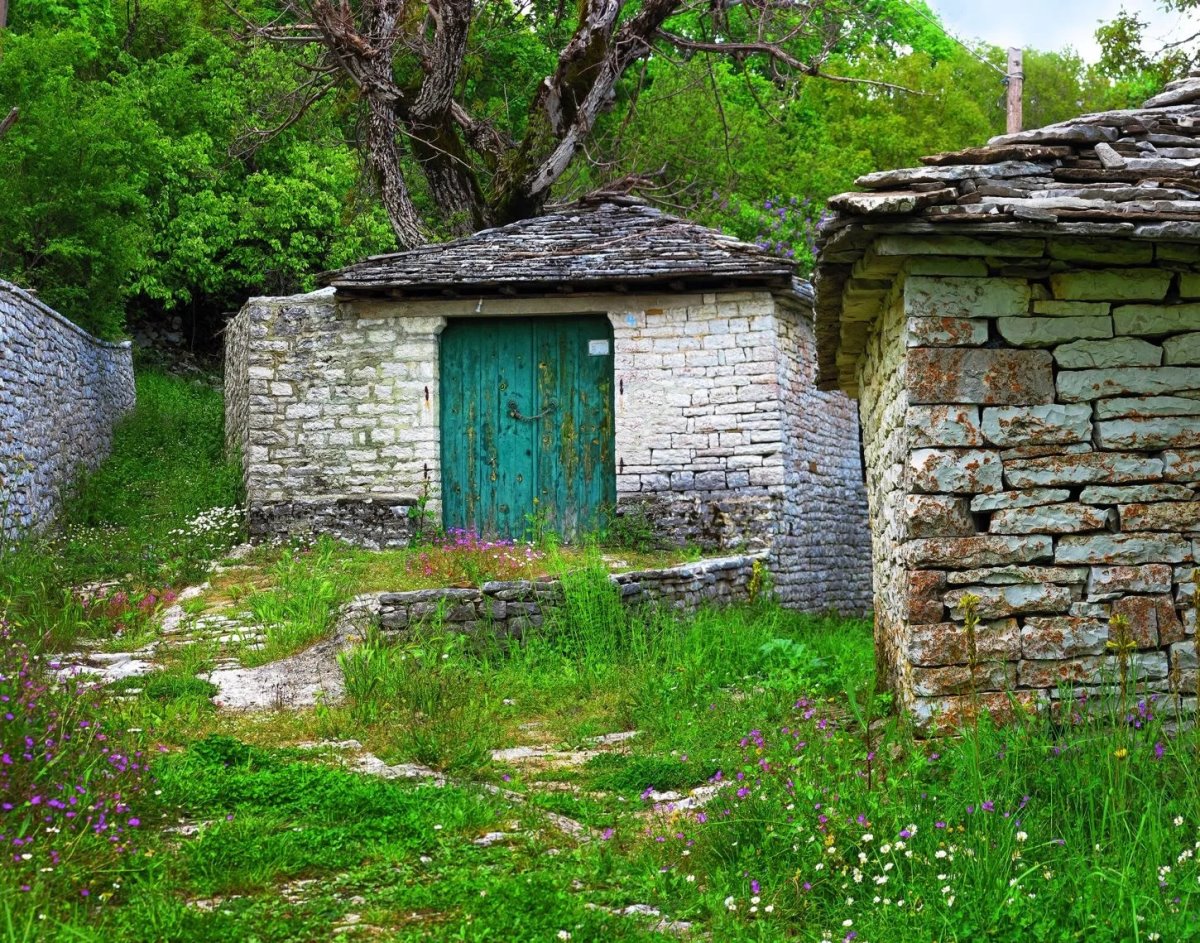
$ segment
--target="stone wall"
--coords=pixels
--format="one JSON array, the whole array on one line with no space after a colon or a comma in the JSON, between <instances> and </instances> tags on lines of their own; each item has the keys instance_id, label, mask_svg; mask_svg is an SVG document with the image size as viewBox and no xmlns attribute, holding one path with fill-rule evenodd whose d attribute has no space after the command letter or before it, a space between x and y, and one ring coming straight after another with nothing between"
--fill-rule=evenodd
<instances>
[{"instance_id":1,"label":"stone wall","mask_svg":"<svg viewBox=\"0 0 1200 943\"><path fill-rule=\"evenodd\" d=\"M1094 690L1117 672L1110 636L1110 616L1128 616L1133 638L1132 671L1141 687L1194 711L1197 691L1195 562L1200 553L1200 248L1166 243L1094 242L1070 238L923 241L920 237L892 237L861 263L865 274L894 278L894 299L877 321L858 371L872 497L877 608L898 693L920 722L953 721L970 708L972 688L995 710L1008 707L1008 691L1029 702L1052 702L1063 685L1073 692ZM979 666L971 677L959 603L966 592L980 599Z\"/></svg>"},{"instance_id":2,"label":"stone wall","mask_svg":"<svg viewBox=\"0 0 1200 943\"><path fill-rule=\"evenodd\" d=\"M895 690L905 690L906 648L906 575L899 555L906 536L903 486L908 445L907 402L905 366L905 328L902 300L889 297L878 319L871 328L860 367L860 407L869 502L869 531L872 543L872 559L877 677Z\"/></svg>"},{"instance_id":3,"label":"stone wall","mask_svg":"<svg viewBox=\"0 0 1200 943\"><path fill-rule=\"evenodd\" d=\"M713 549L764 548L771 545L783 509L784 473L781 393L778 374L778 336L774 298L769 292L727 292L719 294L668 297L621 307L608 313L614 330L615 376L617 385L615 425L618 504L624 510L640 507L663 533Z\"/></svg>"},{"instance_id":4,"label":"stone wall","mask_svg":"<svg viewBox=\"0 0 1200 943\"><path fill-rule=\"evenodd\" d=\"M440 477L437 403L437 337L445 323L443 318L382 316L378 310L351 313L334 303L331 289L291 298L253 298L230 324L226 357L228 438L231 444L245 443L243 453L250 533L254 538L326 532L378 547L406 544L414 525L409 511L427 494L436 510Z\"/></svg>"},{"instance_id":5,"label":"stone wall","mask_svg":"<svg viewBox=\"0 0 1200 943\"><path fill-rule=\"evenodd\" d=\"M815 392L811 312L798 306L783 312L769 291L665 295L577 295L561 298L402 301L366 300L337 304L329 291L290 298L252 299L227 329L227 433L229 444L243 451L251 535L258 537L327 532L374 547L407 542L419 501L433 521L440 521L438 337L449 318L585 313L607 315L614 331L615 465L619 513L645 513L658 534L720 552L779 548L772 562L781 596L795 608L862 612L869 606L869 572L865 550L864 507L856 420L847 398Z\"/></svg>"},{"instance_id":6,"label":"stone wall","mask_svg":"<svg viewBox=\"0 0 1200 943\"><path fill-rule=\"evenodd\" d=\"M777 365L784 422L784 474L783 513L778 522L771 567L782 603L797 607L810 598L823 599L827 607L845 613L865 613L871 609L871 538L866 524L867 506L857 414L853 402L843 395L816 390L816 346L810 309L780 302L777 311Z\"/></svg>"},{"instance_id":7,"label":"stone wall","mask_svg":"<svg viewBox=\"0 0 1200 943\"><path fill-rule=\"evenodd\" d=\"M244 308L242 313L228 321L224 331L224 409L226 450L229 455L243 460L243 477L249 469L244 460L249 451L249 393L248 372L250 355L250 318Z\"/></svg>"},{"instance_id":8,"label":"stone wall","mask_svg":"<svg viewBox=\"0 0 1200 943\"><path fill-rule=\"evenodd\" d=\"M19 287L0 280L0 540L49 524L57 510L63 492L80 469L92 469L109 453L114 423L133 406L135 397L130 344L99 341Z\"/></svg>"},{"instance_id":9,"label":"stone wall","mask_svg":"<svg viewBox=\"0 0 1200 943\"><path fill-rule=\"evenodd\" d=\"M445 588L393 593L372 593L359 596L348 605L342 615L360 623L376 623L385 632L402 631L430 621L440 610L446 626L468 634L486 630L502 637L520 638L527 629L543 625L548 609L562 603L562 586L556 581L506 581L485 583L481 588ZM693 611L705 604L724 604L747 600L755 561L766 561L763 554L707 559L668 568L614 574L610 579L619 588L623 604L662 604L681 611Z\"/></svg>"}]
</instances>

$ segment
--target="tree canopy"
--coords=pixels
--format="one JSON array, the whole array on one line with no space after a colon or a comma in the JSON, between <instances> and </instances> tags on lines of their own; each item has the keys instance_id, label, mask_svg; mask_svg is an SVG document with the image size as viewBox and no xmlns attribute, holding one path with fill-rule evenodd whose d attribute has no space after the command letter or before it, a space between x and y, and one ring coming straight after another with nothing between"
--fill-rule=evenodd
<instances>
[{"instance_id":1,"label":"tree canopy","mask_svg":"<svg viewBox=\"0 0 1200 943\"><path fill-rule=\"evenodd\" d=\"M235 8L201 0L11 0L0 42L0 123L16 108L15 120L0 130L0 275L28 286L84 326L107 336L119 335L127 319L177 311L214 326L249 295L311 288L313 273L416 241L441 238L537 212L546 201L637 181L650 200L808 261L808 238L828 198L869 170L914 163L922 154L974 144L1003 129L1002 49L965 48L946 33L928 7L904 0L692 4L670 0L585 0L577 6L546 0L442 0L403 4L393 0L250 0ZM1137 104L1185 63L1173 52L1146 51L1134 17L1104 27L1105 60L1091 68L1070 52L1026 52L1026 121L1031 127L1091 109ZM1170 0L1180 10L1200 0Z\"/></svg>"}]
</instances>

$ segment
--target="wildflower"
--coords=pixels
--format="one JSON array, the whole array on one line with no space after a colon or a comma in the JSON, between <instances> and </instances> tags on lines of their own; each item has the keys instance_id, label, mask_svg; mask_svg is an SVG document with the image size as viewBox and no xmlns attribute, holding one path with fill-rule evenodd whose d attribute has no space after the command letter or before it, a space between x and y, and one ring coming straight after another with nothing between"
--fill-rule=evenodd
<instances>
[{"instance_id":1,"label":"wildflower","mask_svg":"<svg viewBox=\"0 0 1200 943\"><path fill-rule=\"evenodd\" d=\"M1024 831L1018 831L1015 837L1018 842L1025 842L1028 837L1027 833Z\"/></svg>"},{"instance_id":2,"label":"wildflower","mask_svg":"<svg viewBox=\"0 0 1200 943\"><path fill-rule=\"evenodd\" d=\"M1181 815L1177 815L1173 820L1173 825L1176 827L1181 827L1183 824L1183 818Z\"/></svg>"},{"instance_id":3,"label":"wildflower","mask_svg":"<svg viewBox=\"0 0 1200 943\"><path fill-rule=\"evenodd\" d=\"M1128 750L1125 748L1120 748L1115 751L1113 755L1118 759L1123 759L1128 756Z\"/></svg>"},{"instance_id":4,"label":"wildflower","mask_svg":"<svg viewBox=\"0 0 1200 943\"><path fill-rule=\"evenodd\" d=\"M564 941L572 939L572 934L568 931L564 929L557 932L557 938Z\"/></svg>"},{"instance_id":5,"label":"wildflower","mask_svg":"<svg viewBox=\"0 0 1200 943\"><path fill-rule=\"evenodd\" d=\"M730 896L725 899L724 904L727 910L732 912L737 910L737 906L735 898L732 896Z\"/></svg>"}]
</instances>

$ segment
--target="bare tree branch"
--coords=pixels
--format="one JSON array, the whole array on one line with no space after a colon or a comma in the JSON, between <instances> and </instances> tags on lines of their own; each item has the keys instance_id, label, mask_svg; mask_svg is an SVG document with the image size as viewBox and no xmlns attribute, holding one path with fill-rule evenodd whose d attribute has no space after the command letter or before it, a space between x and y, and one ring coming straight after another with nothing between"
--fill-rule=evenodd
<instances>
[{"instance_id":1,"label":"bare tree branch","mask_svg":"<svg viewBox=\"0 0 1200 943\"><path fill-rule=\"evenodd\" d=\"M315 65L299 64L312 73L287 100L287 114L244 140L250 151L294 124L341 80L358 90L366 118L362 147L399 243L410 247L428 237L403 171L414 161L445 226L459 233L539 213L573 161L594 134L600 116L614 105L622 77L639 62L645 63L617 139L632 118L651 57L670 63L670 53L718 55L738 59L763 56L778 83L809 77L903 92L913 90L892 83L826 73L823 66L853 23L865 21L859 0L638 0L579 0L576 13L564 2L542 6L518 3L498 14L496 5L470 0L277 0L276 13L263 23L235 11L249 36L274 43L319 44L325 52ZM473 23L482 16L489 36L510 27L513 35L557 35L560 24L574 22L573 32L559 51L555 66L534 91L520 140L510 140L488 121L473 114L464 98L464 65L469 59ZM735 146L722 108L721 117L727 154ZM710 63L708 79L720 110L719 87ZM703 30L699 39L688 35L698 22ZM680 27L665 29L672 16Z\"/></svg>"},{"instance_id":2,"label":"bare tree branch","mask_svg":"<svg viewBox=\"0 0 1200 943\"><path fill-rule=\"evenodd\" d=\"M919 90L878 80L835 75L822 71L818 65L800 60L775 42L709 42L693 40L659 29L658 36L677 48L689 51L711 53L730 56L765 55L774 61L787 66L801 75L835 82L859 84L918 95L924 95Z\"/></svg>"},{"instance_id":3,"label":"bare tree branch","mask_svg":"<svg viewBox=\"0 0 1200 943\"><path fill-rule=\"evenodd\" d=\"M336 80L331 78L329 70L316 67L305 67L315 72L312 78L299 86L288 96L292 103L287 115L275 126L268 128L251 128L236 137L230 147L229 152L231 156L242 158L252 155L260 148L296 124L309 110L315 104L322 99L337 86Z\"/></svg>"}]
</instances>

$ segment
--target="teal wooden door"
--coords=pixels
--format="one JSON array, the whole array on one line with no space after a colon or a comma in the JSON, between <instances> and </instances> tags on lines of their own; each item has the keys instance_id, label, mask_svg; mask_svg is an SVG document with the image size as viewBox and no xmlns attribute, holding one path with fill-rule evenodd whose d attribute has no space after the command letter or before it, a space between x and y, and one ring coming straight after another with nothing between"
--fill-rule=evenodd
<instances>
[{"instance_id":1,"label":"teal wooden door","mask_svg":"<svg viewBox=\"0 0 1200 943\"><path fill-rule=\"evenodd\" d=\"M465 319L451 322L440 337L440 394L443 514L445 527L471 530L482 535L521 538L530 532L536 519L569 541L597 527L600 508L615 501L612 328L606 318L599 316Z\"/></svg>"}]
</instances>

